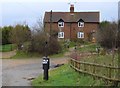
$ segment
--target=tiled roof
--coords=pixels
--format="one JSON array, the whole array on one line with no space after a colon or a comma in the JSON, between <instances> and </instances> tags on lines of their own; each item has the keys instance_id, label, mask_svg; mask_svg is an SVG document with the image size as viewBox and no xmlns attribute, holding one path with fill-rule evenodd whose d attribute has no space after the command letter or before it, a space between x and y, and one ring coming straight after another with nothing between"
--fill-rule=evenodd
<instances>
[{"instance_id":1,"label":"tiled roof","mask_svg":"<svg viewBox=\"0 0 120 88\"><path fill-rule=\"evenodd\" d=\"M85 22L99 22L99 12L73 12L75 13L67 12L52 12L52 22L57 22L61 19L65 22L77 22L81 19ZM45 12L44 18L44 22L50 22L50 12Z\"/></svg>"}]
</instances>

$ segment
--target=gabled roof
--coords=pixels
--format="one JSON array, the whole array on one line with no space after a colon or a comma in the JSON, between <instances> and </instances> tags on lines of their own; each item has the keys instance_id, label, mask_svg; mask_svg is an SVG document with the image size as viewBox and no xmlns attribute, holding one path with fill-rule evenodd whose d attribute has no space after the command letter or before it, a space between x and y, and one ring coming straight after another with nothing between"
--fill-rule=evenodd
<instances>
[{"instance_id":1,"label":"gabled roof","mask_svg":"<svg viewBox=\"0 0 120 88\"><path fill-rule=\"evenodd\" d=\"M84 20L80 19L76 22L84 22Z\"/></svg>"},{"instance_id":2,"label":"gabled roof","mask_svg":"<svg viewBox=\"0 0 120 88\"><path fill-rule=\"evenodd\" d=\"M63 22L77 22L81 19L85 22L99 22L99 12L72 12L74 13L68 12L52 12L52 22L57 22L61 19L65 21ZM45 12L44 18L44 22L50 22L50 12Z\"/></svg>"},{"instance_id":3,"label":"gabled roof","mask_svg":"<svg viewBox=\"0 0 120 88\"><path fill-rule=\"evenodd\" d=\"M59 18L58 22L64 22L64 20L60 19Z\"/></svg>"}]
</instances>

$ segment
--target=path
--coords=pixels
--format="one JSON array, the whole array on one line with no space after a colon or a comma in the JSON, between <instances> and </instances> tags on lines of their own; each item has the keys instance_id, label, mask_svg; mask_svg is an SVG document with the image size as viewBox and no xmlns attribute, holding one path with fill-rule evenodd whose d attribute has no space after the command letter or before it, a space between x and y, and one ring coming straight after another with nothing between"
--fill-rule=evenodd
<instances>
[{"instance_id":1,"label":"path","mask_svg":"<svg viewBox=\"0 0 120 88\"><path fill-rule=\"evenodd\" d=\"M2 56L0 58L9 58L15 55L16 54L16 50L8 52L0 52L0 56Z\"/></svg>"}]
</instances>

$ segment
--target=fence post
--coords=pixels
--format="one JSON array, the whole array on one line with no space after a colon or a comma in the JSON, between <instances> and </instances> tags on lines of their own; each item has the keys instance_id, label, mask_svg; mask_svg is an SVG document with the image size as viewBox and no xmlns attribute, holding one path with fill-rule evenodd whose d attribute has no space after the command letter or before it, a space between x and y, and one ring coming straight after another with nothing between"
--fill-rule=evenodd
<instances>
[{"instance_id":1,"label":"fence post","mask_svg":"<svg viewBox=\"0 0 120 88\"><path fill-rule=\"evenodd\" d=\"M86 64L84 64L84 71L86 71Z\"/></svg>"},{"instance_id":2,"label":"fence post","mask_svg":"<svg viewBox=\"0 0 120 88\"><path fill-rule=\"evenodd\" d=\"M70 65L74 65L72 63L72 59L70 59Z\"/></svg>"},{"instance_id":3,"label":"fence post","mask_svg":"<svg viewBox=\"0 0 120 88\"><path fill-rule=\"evenodd\" d=\"M80 70L80 62L78 63L79 65L78 64L79 67L78 69Z\"/></svg>"},{"instance_id":4,"label":"fence post","mask_svg":"<svg viewBox=\"0 0 120 88\"><path fill-rule=\"evenodd\" d=\"M93 63L92 67L93 65L93 72L91 73L95 74L95 65ZM93 76L94 81L95 79L95 77Z\"/></svg>"},{"instance_id":5,"label":"fence post","mask_svg":"<svg viewBox=\"0 0 120 88\"><path fill-rule=\"evenodd\" d=\"M108 71L108 77L111 78L111 68L109 66ZM111 64L108 65L111 66Z\"/></svg>"},{"instance_id":6,"label":"fence post","mask_svg":"<svg viewBox=\"0 0 120 88\"><path fill-rule=\"evenodd\" d=\"M75 68L77 68L77 62L75 60Z\"/></svg>"}]
</instances>

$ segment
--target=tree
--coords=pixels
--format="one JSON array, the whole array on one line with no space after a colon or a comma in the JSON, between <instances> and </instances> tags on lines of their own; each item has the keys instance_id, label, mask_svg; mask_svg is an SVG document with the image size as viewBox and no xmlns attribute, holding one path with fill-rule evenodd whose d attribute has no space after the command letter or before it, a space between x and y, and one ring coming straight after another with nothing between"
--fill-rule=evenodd
<instances>
[{"instance_id":1,"label":"tree","mask_svg":"<svg viewBox=\"0 0 120 88\"><path fill-rule=\"evenodd\" d=\"M27 25L25 26L18 24L11 30L10 35L10 40L11 42L16 44L18 48L18 50L21 50L22 49L21 45L22 47L23 43L29 41L31 37L31 32L28 26Z\"/></svg>"},{"instance_id":2,"label":"tree","mask_svg":"<svg viewBox=\"0 0 120 88\"><path fill-rule=\"evenodd\" d=\"M2 33L2 42L3 46L5 44L10 44L11 42L9 40L10 35L9 37L9 35L10 31L14 28L11 26L6 26L2 28L1 27Z\"/></svg>"},{"instance_id":3,"label":"tree","mask_svg":"<svg viewBox=\"0 0 120 88\"><path fill-rule=\"evenodd\" d=\"M51 33L47 33L44 29L44 27L40 19L35 26L33 28L31 39L30 49L29 47L30 52L37 52L45 56L45 55L49 55L53 54L58 53L61 51L61 47L58 41L57 42L56 33L55 31L51 31Z\"/></svg>"},{"instance_id":4,"label":"tree","mask_svg":"<svg viewBox=\"0 0 120 88\"><path fill-rule=\"evenodd\" d=\"M2 28L0 26L0 45L2 45Z\"/></svg>"},{"instance_id":5,"label":"tree","mask_svg":"<svg viewBox=\"0 0 120 88\"><path fill-rule=\"evenodd\" d=\"M118 24L115 22L109 23L111 22L104 21L106 22L102 22L100 25L99 29L97 33L97 42L102 46L105 48L110 49L117 47L117 38L118 34L117 36L118 28Z\"/></svg>"}]
</instances>

